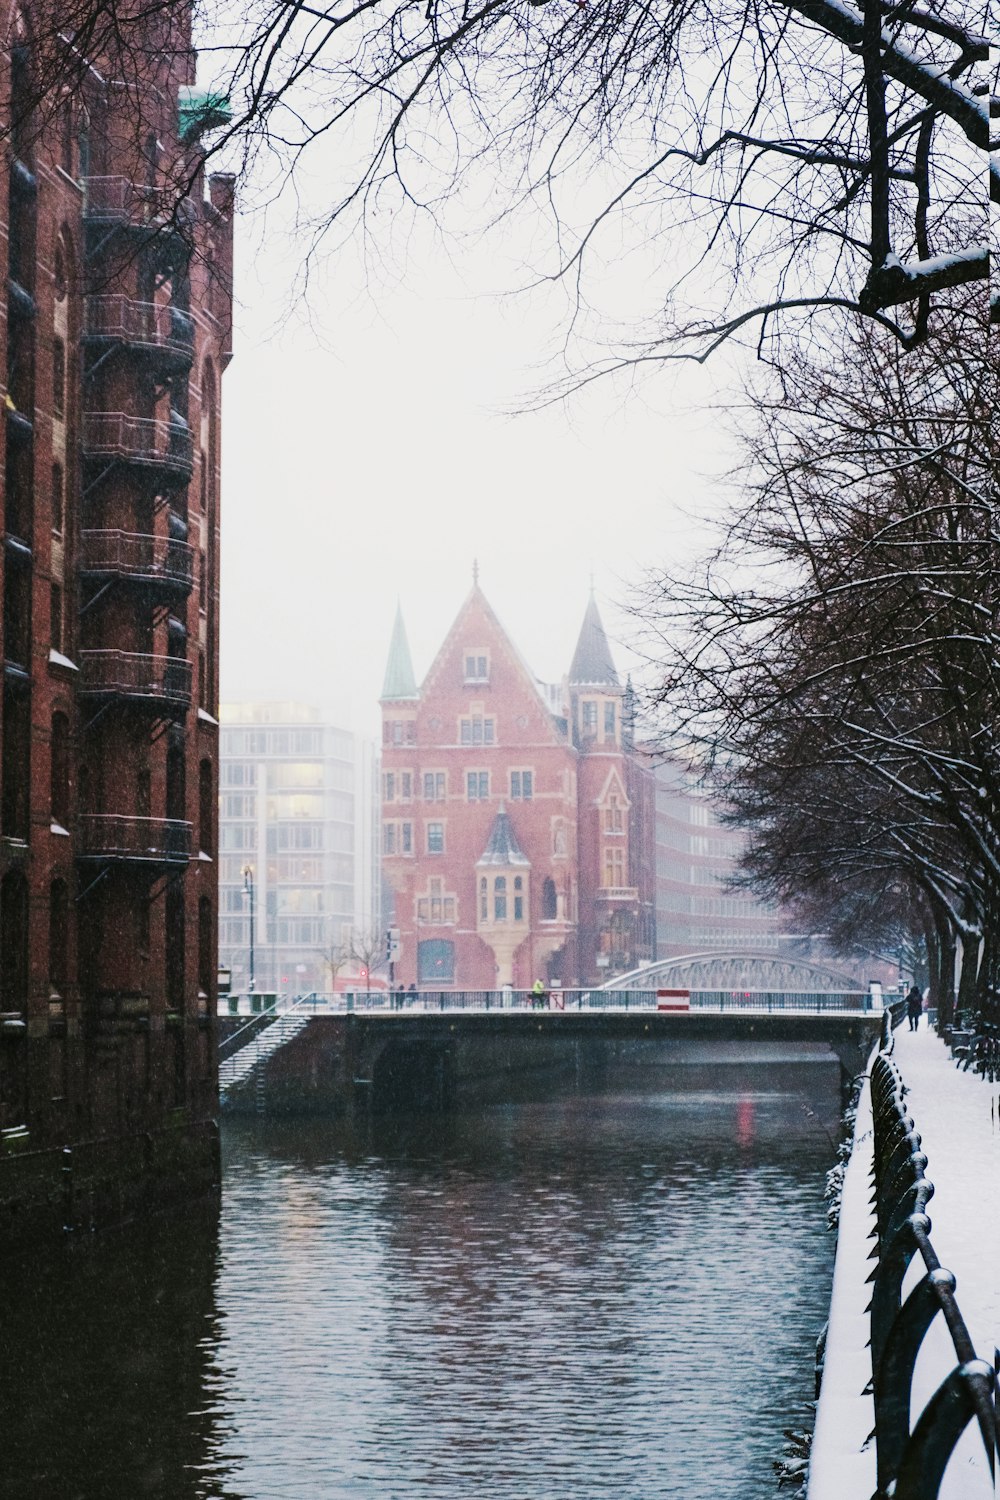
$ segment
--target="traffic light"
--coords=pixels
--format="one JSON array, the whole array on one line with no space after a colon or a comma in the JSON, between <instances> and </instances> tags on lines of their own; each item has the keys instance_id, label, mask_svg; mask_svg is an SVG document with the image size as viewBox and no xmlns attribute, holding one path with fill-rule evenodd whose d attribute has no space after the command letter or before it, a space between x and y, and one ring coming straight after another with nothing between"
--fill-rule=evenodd
<instances>
[{"instance_id":1,"label":"traffic light","mask_svg":"<svg viewBox=\"0 0 1000 1500\"><path fill-rule=\"evenodd\" d=\"M385 954L386 962L390 963L394 961L399 957L400 947L400 930L396 927L391 927L386 930L386 943Z\"/></svg>"}]
</instances>

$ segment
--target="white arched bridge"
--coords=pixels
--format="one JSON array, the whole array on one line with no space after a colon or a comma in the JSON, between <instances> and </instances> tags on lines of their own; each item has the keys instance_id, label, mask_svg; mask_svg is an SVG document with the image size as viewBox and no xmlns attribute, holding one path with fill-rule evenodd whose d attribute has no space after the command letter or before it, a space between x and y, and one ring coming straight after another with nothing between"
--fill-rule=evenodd
<instances>
[{"instance_id":1,"label":"white arched bridge","mask_svg":"<svg viewBox=\"0 0 1000 1500\"><path fill-rule=\"evenodd\" d=\"M602 987L609 990L648 991L660 988L682 988L697 992L764 992L778 994L855 994L866 988L854 977L827 964L813 962L794 955L762 950L723 951L715 950L694 953L657 961L615 978Z\"/></svg>"}]
</instances>

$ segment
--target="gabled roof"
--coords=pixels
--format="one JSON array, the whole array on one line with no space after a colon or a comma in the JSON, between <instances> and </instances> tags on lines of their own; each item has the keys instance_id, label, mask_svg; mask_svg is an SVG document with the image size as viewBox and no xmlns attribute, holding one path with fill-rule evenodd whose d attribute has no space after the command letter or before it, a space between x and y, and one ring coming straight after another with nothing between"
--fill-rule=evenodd
<instances>
[{"instance_id":1,"label":"gabled roof","mask_svg":"<svg viewBox=\"0 0 1000 1500\"><path fill-rule=\"evenodd\" d=\"M510 818L502 801L495 817L484 853L477 862L477 867L490 866L529 866L530 862L519 846Z\"/></svg>"},{"instance_id":2,"label":"gabled roof","mask_svg":"<svg viewBox=\"0 0 1000 1500\"><path fill-rule=\"evenodd\" d=\"M572 685L609 686L618 688L620 684L595 597L591 593L567 680Z\"/></svg>"},{"instance_id":3,"label":"gabled roof","mask_svg":"<svg viewBox=\"0 0 1000 1500\"><path fill-rule=\"evenodd\" d=\"M418 700L419 694L414 673L411 656L400 605L397 609L381 695L381 701Z\"/></svg>"}]
</instances>

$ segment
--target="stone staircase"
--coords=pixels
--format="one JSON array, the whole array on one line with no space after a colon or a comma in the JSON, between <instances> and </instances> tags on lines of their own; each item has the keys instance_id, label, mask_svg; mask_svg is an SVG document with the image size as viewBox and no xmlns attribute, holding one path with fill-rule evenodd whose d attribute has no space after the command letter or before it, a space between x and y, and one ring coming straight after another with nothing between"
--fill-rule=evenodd
<instances>
[{"instance_id":1,"label":"stone staircase","mask_svg":"<svg viewBox=\"0 0 1000 1500\"><path fill-rule=\"evenodd\" d=\"M302 1012L292 1011L281 1014L268 1026L258 1031L253 1039L221 1062L219 1068L219 1086L220 1100L224 1107L228 1096L242 1084L253 1082L255 1090L255 1102L259 1113L264 1106L264 1070L261 1064L302 1030L308 1023L309 1015Z\"/></svg>"}]
</instances>

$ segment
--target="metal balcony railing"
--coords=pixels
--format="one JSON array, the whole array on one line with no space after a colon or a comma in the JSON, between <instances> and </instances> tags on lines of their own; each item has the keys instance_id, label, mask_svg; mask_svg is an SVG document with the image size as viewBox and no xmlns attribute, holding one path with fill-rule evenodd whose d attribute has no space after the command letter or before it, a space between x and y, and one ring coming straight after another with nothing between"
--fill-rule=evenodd
<instances>
[{"instance_id":1,"label":"metal balcony railing","mask_svg":"<svg viewBox=\"0 0 1000 1500\"><path fill-rule=\"evenodd\" d=\"M170 304L140 301L117 295L87 297L85 307L85 328L87 337L117 340L127 344L157 348L170 352L191 355L194 339L194 321L190 313Z\"/></svg>"},{"instance_id":2,"label":"metal balcony railing","mask_svg":"<svg viewBox=\"0 0 1000 1500\"><path fill-rule=\"evenodd\" d=\"M190 859L192 824L178 820L114 814L87 814L80 817L78 853L81 858L113 861L118 860L160 864L184 864Z\"/></svg>"},{"instance_id":3,"label":"metal balcony railing","mask_svg":"<svg viewBox=\"0 0 1000 1500\"><path fill-rule=\"evenodd\" d=\"M193 586L194 566L194 549L189 543L158 535L128 533L118 530L89 530L83 532L81 538L80 571L85 575L104 578L114 577L173 588L180 592L187 592Z\"/></svg>"},{"instance_id":4,"label":"metal balcony railing","mask_svg":"<svg viewBox=\"0 0 1000 1500\"><path fill-rule=\"evenodd\" d=\"M152 187L120 175L110 176L89 176L84 179L84 217L92 222L121 223L134 227L160 230L189 222L198 212L191 198L178 197L176 190L168 186Z\"/></svg>"},{"instance_id":5,"label":"metal balcony railing","mask_svg":"<svg viewBox=\"0 0 1000 1500\"><path fill-rule=\"evenodd\" d=\"M104 458L118 458L145 464L156 464L189 475L193 466L192 440L187 425L154 418L142 418L116 412L89 412L84 414L83 448L86 456Z\"/></svg>"},{"instance_id":6,"label":"metal balcony railing","mask_svg":"<svg viewBox=\"0 0 1000 1500\"><path fill-rule=\"evenodd\" d=\"M191 663L185 659L169 656L111 650L85 650L80 653L80 694L92 697L119 698L187 709L191 702L192 670Z\"/></svg>"}]
</instances>

